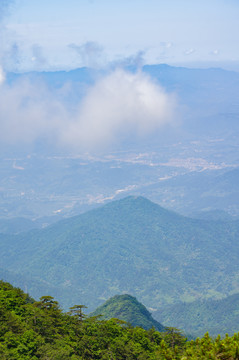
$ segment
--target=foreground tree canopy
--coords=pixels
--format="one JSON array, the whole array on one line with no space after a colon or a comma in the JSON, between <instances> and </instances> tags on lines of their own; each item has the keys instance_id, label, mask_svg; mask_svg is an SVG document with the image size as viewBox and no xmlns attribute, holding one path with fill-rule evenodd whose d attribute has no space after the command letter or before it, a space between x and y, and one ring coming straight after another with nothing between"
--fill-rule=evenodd
<instances>
[{"instance_id":1,"label":"foreground tree canopy","mask_svg":"<svg viewBox=\"0 0 239 360\"><path fill-rule=\"evenodd\" d=\"M167 327L165 332L158 332L153 329L145 330L139 327L134 327L118 319L102 320L98 317L87 317L84 313L85 306L77 305L71 308L69 313L65 313L60 309L57 301L51 296L42 296L39 301L35 301L20 289L14 287L8 283L0 281L0 359L5 360L35 360L39 359L50 360L82 359L129 360L137 359L145 360L149 359L158 360L182 359L180 360L195 359L239 359L239 334L229 337L212 339L207 333L203 338L189 341L185 338L179 330Z\"/></svg>"}]
</instances>

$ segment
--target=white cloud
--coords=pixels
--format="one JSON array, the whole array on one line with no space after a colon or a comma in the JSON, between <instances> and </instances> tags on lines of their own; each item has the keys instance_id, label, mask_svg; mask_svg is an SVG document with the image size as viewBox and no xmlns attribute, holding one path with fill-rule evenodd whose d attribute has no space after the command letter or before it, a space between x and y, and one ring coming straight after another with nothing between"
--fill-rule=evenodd
<instances>
[{"instance_id":1,"label":"white cloud","mask_svg":"<svg viewBox=\"0 0 239 360\"><path fill-rule=\"evenodd\" d=\"M5 79L5 75L3 70L1 66L0 67L0 85L3 84L3 83Z\"/></svg>"},{"instance_id":2,"label":"white cloud","mask_svg":"<svg viewBox=\"0 0 239 360\"><path fill-rule=\"evenodd\" d=\"M82 104L80 105L77 118L70 125L64 134L62 140L72 144L80 144L84 147L88 146L93 147L111 143L130 135L134 137L146 135L158 129L172 120L175 103L173 96L167 95L160 86L152 82L147 76L140 72L136 74L132 74L121 70L116 70L97 83L88 93Z\"/></svg>"},{"instance_id":3,"label":"white cloud","mask_svg":"<svg viewBox=\"0 0 239 360\"><path fill-rule=\"evenodd\" d=\"M135 74L129 73L122 70L116 70L103 78L90 88L81 102L73 110L63 102L61 97L64 92L60 91L53 93L42 83L33 83L25 79L17 82L11 86L5 83L0 86L0 141L13 144L20 143L31 143L42 137L48 139L55 144L78 150L95 150L122 140L126 137L144 136L159 129L173 120L176 103L174 96L168 94L157 84L144 74L140 72Z\"/></svg>"},{"instance_id":4,"label":"white cloud","mask_svg":"<svg viewBox=\"0 0 239 360\"><path fill-rule=\"evenodd\" d=\"M61 104L49 91L43 83L32 83L25 79L16 82L14 85L10 85L3 83L0 87L0 137L1 143L15 144L24 143L31 143L38 139L40 136L51 137L58 127L58 126L62 126L62 122L65 115L65 109Z\"/></svg>"},{"instance_id":5,"label":"white cloud","mask_svg":"<svg viewBox=\"0 0 239 360\"><path fill-rule=\"evenodd\" d=\"M209 54L216 56L220 54L220 51L217 49L216 49L210 52L212 53Z\"/></svg>"},{"instance_id":6,"label":"white cloud","mask_svg":"<svg viewBox=\"0 0 239 360\"><path fill-rule=\"evenodd\" d=\"M186 55L190 55L194 53L195 53L196 50L193 48L191 48L187 50L183 53Z\"/></svg>"}]
</instances>

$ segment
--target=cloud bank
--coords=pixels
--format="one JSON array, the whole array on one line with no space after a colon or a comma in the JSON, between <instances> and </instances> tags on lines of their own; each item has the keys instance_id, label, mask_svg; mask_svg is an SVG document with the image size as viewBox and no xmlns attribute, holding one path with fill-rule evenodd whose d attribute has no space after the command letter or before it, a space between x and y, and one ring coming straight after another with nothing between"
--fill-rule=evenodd
<instances>
[{"instance_id":1,"label":"cloud bank","mask_svg":"<svg viewBox=\"0 0 239 360\"><path fill-rule=\"evenodd\" d=\"M0 86L0 141L10 144L33 143L42 137L54 145L76 150L96 150L131 137L143 137L157 131L165 125L172 122L175 114L176 104L174 96L165 92L158 84L153 82L150 78L141 72L132 74L123 70L115 70L102 78L89 88L81 101L73 107L65 101L67 89L51 90L42 82L35 82L25 79L18 80L12 86L3 82L4 76L0 71L0 78L2 82Z\"/></svg>"}]
</instances>

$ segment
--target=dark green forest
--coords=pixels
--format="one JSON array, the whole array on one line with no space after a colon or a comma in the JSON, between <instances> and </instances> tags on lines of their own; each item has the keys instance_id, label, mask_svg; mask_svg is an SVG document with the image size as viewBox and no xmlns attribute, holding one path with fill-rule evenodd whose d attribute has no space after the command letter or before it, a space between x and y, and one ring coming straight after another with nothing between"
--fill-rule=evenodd
<instances>
[{"instance_id":1,"label":"dark green forest","mask_svg":"<svg viewBox=\"0 0 239 360\"><path fill-rule=\"evenodd\" d=\"M49 360L86 359L131 360L135 359L144 360L150 359L155 360L220 359L224 360L239 359L239 333L229 337L228 335L222 340L219 335L216 339L211 338L207 332L202 338L188 341L176 328L165 328L164 332L159 332L154 329L145 330L139 327L134 327L124 321L116 319L103 320L99 317L87 317L84 313L85 305L75 305L66 313L61 310L57 301L52 296L42 296L39 301L35 301L20 289L14 287L8 283L0 281L0 359L5 360L35 360L40 359Z\"/></svg>"},{"instance_id":2,"label":"dark green forest","mask_svg":"<svg viewBox=\"0 0 239 360\"><path fill-rule=\"evenodd\" d=\"M116 295L108 300L103 304L96 309L96 310L89 315L93 316L102 315L103 319L118 318L127 322L134 326L138 326L148 330L153 327L159 331L164 331L164 326L154 319L150 313L143 304L140 303L136 298L132 296L127 294L121 295Z\"/></svg>"}]
</instances>

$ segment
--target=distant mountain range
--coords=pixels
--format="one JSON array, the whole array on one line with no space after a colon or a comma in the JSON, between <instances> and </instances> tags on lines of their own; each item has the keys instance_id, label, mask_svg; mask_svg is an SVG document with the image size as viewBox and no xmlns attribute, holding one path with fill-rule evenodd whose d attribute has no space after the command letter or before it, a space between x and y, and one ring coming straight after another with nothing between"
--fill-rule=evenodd
<instances>
[{"instance_id":1,"label":"distant mountain range","mask_svg":"<svg viewBox=\"0 0 239 360\"><path fill-rule=\"evenodd\" d=\"M191 69L160 64L143 66L140 71L151 77L152 81L161 85L167 93L174 94L178 101L179 106L174 125L156 132L144 139L130 136L121 143L112 145L107 152L91 154L66 153L65 149L53 148L42 139L29 148L9 146L0 143L0 171L2 175L0 179L0 218L26 217L32 220L47 217L44 223L49 224L61 218L80 214L111 200L116 200L128 195L141 195L163 206L188 216L205 216L216 216L209 211L225 211L225 215L239 217L239 173L238 169L239 127L239 73L218 69ZM114 69L96 70L88 68L81 68L70 71L36 72L21 74L7 73L6 83L10 85L22 77L30 78L30 82L44 82L54 93L67 84L68 96L61 96L61 101L73 109L82 99L91 85L103 76L110 73ZM134 72L139 70L133 67L125 67L126 71Z\"/></svg>"},{"instance_id":2,"label":"distant mountain range","mask_svg":"<svg viewBox=\"0 0 239 360\"><path fill-rule=\"evenodd\" d=\"M163 305L184 302L190 302L199 298L220 298L239 291L238 279L239 271L238 257L239 253L239 221L227 222L198 220L181 216L158 205L142 197L131 196L111 203L78 216L66 219L41 230L32 230L28 233L0 235L0 267L8 272L21 275L21 279L26 279L25 283L20 285L36 298L44 292L42 286L46 283L45 292L57 297L64 308L77 304L87 304L90 311L115 294L129 293L135 296L149 308L160 309ZM41 286L41 291L36 290L38 281Z\"/></svg>"},{"instance_id":3,"label":"distant mountain range","mask_svg":"<svg viewBox=\"0 0 239 360\"><path fill-rule=\"evenodd\" d=\"M232 335L239 331L239 293L235 294L219 300L199 300L189 303L181 303L164 307L154 312L153 313L154 318L161 322L166 326L174 326L184 330L186 334L196 337L203 336L207 330L211 336L216 336L220 333L223 337L226 333Z\"/></svg>"},{"instance_id":4,"label":"distant mountain range","mask_svg":"<svg viewBox=\"0 0 239 360\"><path fill-rule=\"evenodd\" d=\"M192 136L196 137L203 135L224 136L232 136L239 131L239 105L237 95L239 88L239 73L218 68L198 69L170 66L166 64L157 64L155 65L145 65L140 70L145 74L149 75L154 81L159 83L168 92L173 93L177 96L182 112L183 122L181 119L180 130L180 141ZM32 81L44 81L50 89L58 89L62 87L66 84L71 84L71 90L68 95L64 99L65 103L76 104L84 97L87 88L95 83L98 79L114 70L114 68L102 70L84 67L68 71L42 72L32 72L19 74L15 73L8 73L6 81L11 84L20 78L26 77ZM138 71L137 67L125 67L124 70L133 73ZM173 129L169 131L175 136ZM168 133L166 138L172 139ZM154 146L157 142L153 141ZM148 143L152 143L152 139Z\"/></svg>"},{"instance_id":5,"label":"distant mountain range","mask_svg":"<svg viewBox=\"0 0 239 360\"><path fill-rule=\"evenodd\" d=\"M150 76L154 81L158 81L167 91L175 93L179 99L182 105L187 107L187 117L184 117L186 128L194 133L213 133L217 132L225 135L225 127L230 132L228 125L228 118L233 125L233 128L238 128L238 116L239 106L237 96L239 85L239 73L218 68L198 69L170 66L166 64L157 64L155 65L146 65L142 67L141 71ZM45 81L50 88L58 88L62 87L67 83L71 83L72 87L72 91L67 101L74 102L79 100L84 94L84 90L79 91L79 84L93 85L99 77L107 74L107 70L98 70L84 67L68 71L42 72L32 72L20 74L10 73L7 76L7 82L11 83L24 76L29 78L33 81ZM125 70L133 73L139 70L135 67L126 67ZM86 89L83 85L82 89ZM110 71L114 70L113 67Z\"/></svg>"}]
</instances>

